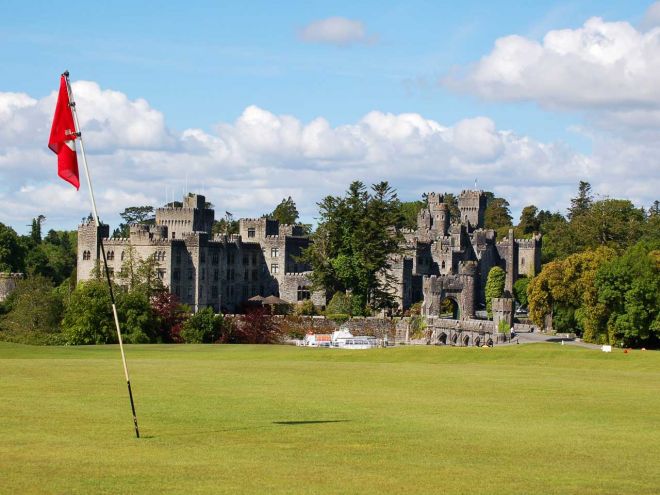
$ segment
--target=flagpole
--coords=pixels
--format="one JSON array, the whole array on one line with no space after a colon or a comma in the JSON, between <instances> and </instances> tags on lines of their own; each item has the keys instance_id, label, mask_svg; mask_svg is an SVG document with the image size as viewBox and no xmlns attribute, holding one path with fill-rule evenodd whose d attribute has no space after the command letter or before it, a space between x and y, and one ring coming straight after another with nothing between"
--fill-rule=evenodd
<instances>
[{"instance_id":1,"label":"flagpole","mask_svg":"<svg viewBox=\"0 0 660 495\"><path fill-rule=\"evenodd\" d=\"M136 437L140 438L139 430L129 375L128 369L124 352L123 343L113 289L105 251L102 238L99 238L99 242L103 260L106 277L109 289L114 319L121 355L130 401L132 411ZM98 215L89 169L87 163L85 151L75 103L69 79L69 71L64 71L63 75L66 81L69 104L72 110L75 124L77 139L80 144L81 154L87 183L91 198L93 214L97 229L101 226Z\"/></svg>"}]
</instances>

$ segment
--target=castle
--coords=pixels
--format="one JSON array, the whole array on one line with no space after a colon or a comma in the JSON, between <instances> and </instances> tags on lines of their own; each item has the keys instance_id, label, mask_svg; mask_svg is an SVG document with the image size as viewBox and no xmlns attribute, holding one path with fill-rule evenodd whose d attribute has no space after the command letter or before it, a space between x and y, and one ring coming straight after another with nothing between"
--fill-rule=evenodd
<instances>
[{"instance_id":1,"label":"castle","mask_svg":"<svg viewBox=\"0 0 660 495\"><path fill-rule=\"evenodd\" d=\"M78 227L78 281L90 279L101 255L99 240L103 240L111 276L119 273L127 256L155 257L158 276L169 290L196 311L205 307L224 312L235 312L252 296L275 295L290 303L310 299L318 307L326 306L325 292L312 290L309 266L300 262L298 258L311 241L298 225L279 225L277 220L262 218L240 219L238 235L211 235L215 212L206 206L204 195L188 194L180 207L167 206L156 210L155 225L131 225L129 238L110 238L108 225L97 226L91 220ZM483 229L487 198L484 191L462 191L458 199L460 218L451 218L449 207L442 196L435 193L428 194L428 206L419 212L416 229L405 231L401 253L393 256L389 274L391 292L400 309L407 309L414 303L423 300L423 314L430 316L440 315L444 300L452 301L454 318L471 319L485 302L484 290L491 267L500 266L506 273L505 291L512 292L514 282L521 275L532 275L540 271L541 235L528 239L514 239L512 229L506 238L497 243L495 231Z\"/></svg>"},{"instance_id":2,"label":"castle","mask_svg":"<svg viewBox=\"0 0 660 495\"><path fill-rule=\"evenodd\" d=\"M441 304L447 299L452 303L454 318L462 319L474 318L477 310L485 306L485 286L489 271L495 266L501 267L506 273L505 292L512 293L513 285L520 275L532 276L541 270L541 234L536 235L531 239L515 239L511 229L505 239L497 242L495 230L483 229L487 198L483 191L463 190L458 198L459 218L451 218L449 207L442 196L435 193L427 194L428 206L419 211L416 230L404 231L405 244L401 254L393 257L391 271L394 278L392 292L400 308L408 308L412 303L423 300L422 312L427 316L438 316L441 312Z\"/></svg>"},{"instance_id":3,"label":"castle","mask_svg":"<svg viewBox=\"0 0 660 495\"><path fill-rule=\"evenodd\" d=\"M109 225L97 227L93 220L84 223L78 227L78 281L90 279L101 255L99 242L102 238L111 276L118 274L129 255L142 259L153 256L157 264L157 274L165 286L195 311L207 307L224 312L236 312L250 297L276 295L289 303L310 299L318 306L325 306L324 293L311 290L308 266L300 263L297 258L310 241L303 233L302 227L293 225L280 225L278 221L266 218L240 219L238 235L211 235L215 211L206 207L205 196L190 194L185 197L181 207L168 206L156 209L155 225L130 225L130 238L109 238Z\"/></svg>"}]
</instances>

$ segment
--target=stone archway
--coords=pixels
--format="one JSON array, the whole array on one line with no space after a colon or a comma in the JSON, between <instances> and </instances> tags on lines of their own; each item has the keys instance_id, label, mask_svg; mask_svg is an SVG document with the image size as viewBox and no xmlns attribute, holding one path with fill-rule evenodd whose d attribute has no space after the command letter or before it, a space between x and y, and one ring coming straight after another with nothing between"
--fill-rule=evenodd
<instances>
[{"instance_id":1,"label":"stone archway","mask_svg":"<svg viewBox=\"0 0 660 495\"><path fill-rule=\"evenodd\" d=\"M445 332L441 332L438 338L438 342L441 344L446 345L447 343L447 335Z\"/></svg>"},{"instance_id":2,"label":"stone archway","mask_svg":"<svg viewBox=\"0 0 660 495\"><path fill-rule=\"evenodd\" d=\"M470 337L468 334L464 334L466 335L463 335L462 339L461 339L463 346L469 346L470 341Z\"/></svg>"},{"instance_id":3,"label":"stone archway","mask_svg":"<svg viewBox=\"0 0 660 495\"><path fill-rule=\"evenodd\" d=\"M454 296L450 296L443 299L440 301L439 315L441 318L458 320L461 316L460 306L458 302Z\"/></svg>"}]
</instances>

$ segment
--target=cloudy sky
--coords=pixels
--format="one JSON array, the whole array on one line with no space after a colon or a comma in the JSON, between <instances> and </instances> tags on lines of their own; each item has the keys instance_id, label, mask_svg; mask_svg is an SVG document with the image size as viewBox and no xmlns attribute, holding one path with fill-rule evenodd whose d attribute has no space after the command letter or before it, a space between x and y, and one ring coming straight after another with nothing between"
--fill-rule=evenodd
<instances>
[{"instance_id":1,"label":"cloudy sky","mask_svg":"<svg viewBox=\"0 0 660 495\"><path fill-rule=\"evenodd\" d=\"M580 180L588 180L598 195L629 198L646 208L660 195L660 1L439 1L201 2L184 2L114 2L73 5L68 13L57 2L4 2L0 25L0 221L24 233L32 217L46 215L45 228L73 228L90 210L89 194L83 186L79 192L56 176L56 157L46 148L60 72L70 70L101 217L115 227L123 208L133 205L159 205L188 191L201 192L216 205L217 217L230 210L235 216L261 216L289 194L297 202L304 221L313 222L322 196L342 193L354 178L369 183L388 179L404 200L418 199L423 191L456 191L477 186L508 198L515 216L528 203L563 213Z\"/></svg>"}]
</instances>

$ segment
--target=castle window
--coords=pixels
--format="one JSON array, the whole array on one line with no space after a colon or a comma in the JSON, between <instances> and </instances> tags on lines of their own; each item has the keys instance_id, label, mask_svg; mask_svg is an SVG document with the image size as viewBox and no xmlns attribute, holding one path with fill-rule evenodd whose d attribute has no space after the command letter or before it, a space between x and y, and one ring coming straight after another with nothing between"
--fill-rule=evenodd
<instances>
[{"instance_id":1,"label":"castle window","mask_svg":"<svg viewBox=\"0 0 660 495\"><path fill-rule=\"evenodd\" d=\"M271 257L276 258L274 257L278 257L279 253L279 249L278 247L274 247L272 248L271 249Z\"/></svg>"},{"instance_id":2,"label":"castle window","mask_svg":"<svg viewBox=\"0 0 660 495\"><path fill-rule=\"evenodd\" d=\"M120 260L123 261L124 261L125 256L125 252L123 251L122 251L120 256Z\"/></svg>"},{"instance_id":3,"label":"castle window","mask_svg":"<svg viewBox=\"0 0 660 495\"><path fill-rule=\"evenodd\" d=\"M107 259L110 261L113 261L114 259L114 251L109 251L107 255Z\"/></svg>"},{"instance_id":4,"label":"castle window","mask_svg":"<svg viewBox=\"0 0 660 495\"><path fill-rule=\"evenodd\" d=\"M246 282L249 278L249 271L246 267L246 269L244 269L244 280L246 280Z\"/></svg>"},{"instance_id":5,"label":"castle window","mask_svg":"<svg viewBox=\"0 0 660 495\"><path fill-rule=\"evenodd\" d=\"M162 269L158 269L157 273L158 277L160 280L164 280L165 276L166 270Z\"/></svg>"},{"instance_id":6,"label":"castle window","mask_svg":"<svg viewBox=\"0 0 660 495\"><path fill-rule=\"evenodd\" d=\"M181 254L182 253L178 252L176 254L176 262L177 264L181 263Z\"/></svg>"},{"instance_id":7,"label":"castle window","mask_svg":"<svg viewBox=\"0 0 660 495\"><path fill-rule=\"evenodd\" d=\"M258 255L254 254L252 256L252 263L256 265L257 263L257 256Z\"/></svg>"},{"instance_id":8,"label":"castle window","mask_svg":"<svg viewBox=\"0 0 660 495\"><path fill-rule=\"evenodd\" d=\"M212 255L212 263L216 265L219 263L219 256L218 252L213 252Z\"/></svg>"},{"instance_id":9,"label":"castle window","mask_svg":"<svg viewBox=\"0 0 660 495\"><path fill-rule=\"evenodd\" d=\"M271 263L271 274L278 274L279 272L279 266L277 263L273 263L272 265Z\"/></svg>"},{"instance_id":10,"label":"castle window","mask_svg":"<svg viewBox=\"0 0 660 495\"><path fill-rule=\"evenodd\" d=\"M298 286L297 295L297 300L300 301L310 299L310 291L308 287L302 286Z\"/></svg>"},{"instance_id":11,"label":"castle window","mask_svg":"<svg viewBox=\"0 0 660 495\"><path fill-rule=\"evenodd\" d=\"M84 251L83 254L83 260L90 260L91 258L91 256L90 251Z\"/></svg>"},{"instance_id":12,"label":"castle window","mask_svg":"<svg viewBox=\"0 0 660 495\"><path fill-rule=\"evenodd\" d=\"M242 259L243 266L244 265L248 265L249 263L249 259L247 255L244 255Z\"/></svg>"},{"instance_id":13,"label":"castle window","mask_svg":"<svg viewBox=\"0 0 660 495\"><path fill-rule=\"evenodd\" d=\"M174 271L173 269L173 274L172 276L173 280L178 281L180 280L180 271L179 269L175 269Z\"/></svg>"},{"instance_id":14,"label":"castle window","mask_svg":"<svg viewBox=\"0 0 660 495\"><path fill-rule=\"evenodd\" d=\"M446 268L446 264L444 260L443 260L441 264L441 268L444 269Z\"/></svg>"},{"instance_id":15,"label":"castle window","mask_svg":"<svg viewBox=\"0 0 660 495\"><path fill-rule=\"evenodd\" d=\"M523 266L525 265L525 261L524 257L522 258L521 259L521 265Z\"/></svg>"},{"instance_id":16,"label":"castle window","mask_svg":"<svg viewBox=\"0 0 660 495\"><path fill-rule=\"evenodd\" d=\"M257 269L253 269L252 272L252 281L257 281L258 279L258 271Z\"/></svg>"},{"instance_id":17,"label":"castle window","mask_svg":"<svg viewBox=\"0 0 660 495\"><path fill-rule=\"evenodd\" d=\"M256 236L256 231L254 227L250 227L249 229L248 227L248 238L255 238Z\"/></svg>"},{"instance_id":18,"label":"castle window","mask_svg":"<svg viewBox=\"0 0 660 495\"><path fill-rule=\"evenodd\" d=\"M172 235L172 239L175 239L176 234L173 230Z\"/></svg>"}]
</instances>

